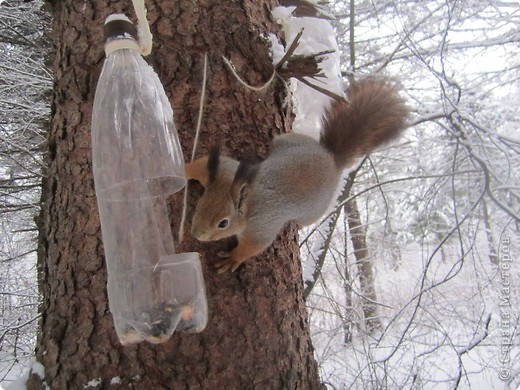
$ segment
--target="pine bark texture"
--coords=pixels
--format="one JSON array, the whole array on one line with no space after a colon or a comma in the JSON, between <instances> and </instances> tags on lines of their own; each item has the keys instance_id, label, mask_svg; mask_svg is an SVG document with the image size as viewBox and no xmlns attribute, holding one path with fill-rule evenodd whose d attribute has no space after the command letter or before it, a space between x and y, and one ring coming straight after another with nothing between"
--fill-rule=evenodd
<instances>
[{"instance_id":1,"label":"pine bark texture","mask_svg":"<svg viewBox=\"0 0 520 390\"><path fill-rule=\"evenodd\" d=\"M43 294L41 328L37 344L37 360L45 366L45 379L31 374L28 389L44 389L44 383L54 389L81 389L90 384L91 388L186 389L315 389L320 387L307 322L295 228L287 229L269 250L258 258L249 260L233 274L217 275L212 265L219 250L228 249L232 242L198 243L187 234L178 251L200 251L208 296L209 320L207 329L202 334L175 334L166 344L154 345L143 343L127 347L120 345L114 330L106 293L106 270L91 167L91 139L90 124L94 94L103 61L103 22L110 13L125 12L133 18L130 1L84 1L65 0L53 2L54 73L55 80L51 124L48 136L47 153L48 169L43 190L39 250L40 289ZM269 15L275 1L154 0L146 2L155 46L150 59L169 96L186 159L190 157L198 111L204 52L208 52L208 86L199 151L199 156L217 142L237 158L252 152L265 155L274 134L289 131L290 115L285 115L283 107L285 88L278 83L261 94L247 90L236 81L222 61L222 56L230 58L239 74L251 84L260 85L271 77L272 67L265 33L277 30ZM195 184L190 184L188 221L202 188ZM172 225L177 226L180 201L176 196L171 201Z\"/></svg>"}]
</instances>

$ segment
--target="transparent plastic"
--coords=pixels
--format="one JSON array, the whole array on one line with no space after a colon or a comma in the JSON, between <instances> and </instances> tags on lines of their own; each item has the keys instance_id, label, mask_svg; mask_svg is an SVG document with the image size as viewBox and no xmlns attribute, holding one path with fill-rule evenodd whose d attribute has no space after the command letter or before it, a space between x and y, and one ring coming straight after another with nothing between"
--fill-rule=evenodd
<instances>
[{"instance_id":1,"label":"transparent plastic","mask_svg":"<svg viewBox=\"0 0 520 390\"><path fill-rule=\"evenodd\" d=\"M168 197L183 188L186 183L183 159L170 105L157 75L138 53L131 49L120 49L108 54L102 70L95 95L92 120L93 171L108 273L108 291L109 305L120 341L125 345L146 340L153 343L165 342L175 330L198 332L203 330L207 321L207 303L198 253L175 254L167 204Z\"/></svg>"}]
</instances>

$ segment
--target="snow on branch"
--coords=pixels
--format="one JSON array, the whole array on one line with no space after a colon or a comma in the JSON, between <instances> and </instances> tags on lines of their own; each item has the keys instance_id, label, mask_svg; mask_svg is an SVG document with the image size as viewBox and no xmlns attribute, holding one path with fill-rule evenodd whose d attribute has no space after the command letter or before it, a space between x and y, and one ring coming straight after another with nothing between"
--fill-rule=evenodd
<instances>
[{"instance_id":1,"label":"snow on branch","mask_svg":"<svg viewBox=\"0 0 520 390\"><path fill-rule=\"evenodd\" d=\"M295 118L293 131L309 135L315 138L319 137L322 116L324 111L330 103L330 99L344 99L343 84L340 68L340 54L335 32L329 21L330 17L323 19L324 11L314 3L303 1L288 1L284 3L287 7L277 7L272 12L274 19L281 26L288 46L286 51L273 33L269 37L272 43L273 61L279 75L285 78L289 77L294 106Z\"/></svg>"}]
</instances>

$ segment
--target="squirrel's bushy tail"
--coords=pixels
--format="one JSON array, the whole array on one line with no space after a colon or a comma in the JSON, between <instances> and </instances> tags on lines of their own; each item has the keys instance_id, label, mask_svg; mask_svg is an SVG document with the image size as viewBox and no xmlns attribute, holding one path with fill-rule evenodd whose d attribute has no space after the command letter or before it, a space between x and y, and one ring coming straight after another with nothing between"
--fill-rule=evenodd
<instances>
[{"instance_id":1,"label":"squirrel's bushy tail","mask_svg":"<svg viewBox=\"0 0 520 390\"><path fill-rule=\"evenodd\" d=\"M346 91L347 95L347 103L334 101L324 116L320 144L333 154L336 164L340 167L348 167L355 163L358 158L365 155L399 135L406 125L408 110L404 101L398 94L397 88L387 80L373 77L369 77L358 81L352 82Z\"/></svg>"}]
</instances>

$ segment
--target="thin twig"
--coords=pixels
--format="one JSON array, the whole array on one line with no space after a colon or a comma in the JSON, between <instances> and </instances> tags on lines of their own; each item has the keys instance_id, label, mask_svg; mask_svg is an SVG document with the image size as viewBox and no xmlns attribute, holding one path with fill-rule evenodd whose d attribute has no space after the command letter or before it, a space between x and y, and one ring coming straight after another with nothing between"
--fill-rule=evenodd
<instances>
[{"instance_id":1,"label":"thin twig","mask_svg":"<svg viewBox=\"0 0 520 390\"><path fill-rule=\"evenodd\" d=\"M276 66L277 69L280 68L287 62L299 45L299 41L304 31L303 27L297 35L296 35L291 44L282 58L278 63Z\"/></svg>"},{"instance_id":2,"label":"thin twig","mask_svg":"<svg viewBox=\"0 0 520 390\"><path fill-rule=\"evenodd\" d=\"M346 102L345 98L330 91L324 88L323 88L311 83L304 78L302 77L297 77L297 79L306 85L324 94L329 97L334 99L340 102Z\"/></svg>"}]
</instances>

